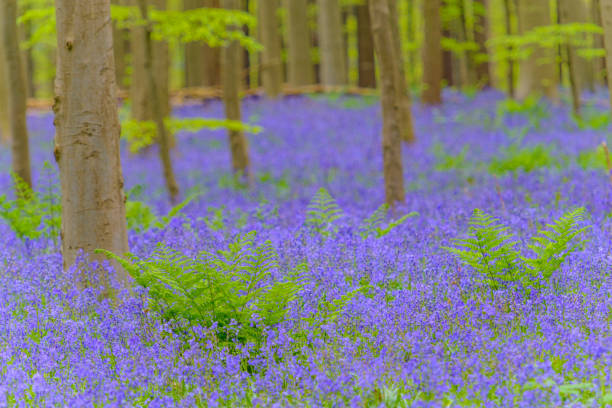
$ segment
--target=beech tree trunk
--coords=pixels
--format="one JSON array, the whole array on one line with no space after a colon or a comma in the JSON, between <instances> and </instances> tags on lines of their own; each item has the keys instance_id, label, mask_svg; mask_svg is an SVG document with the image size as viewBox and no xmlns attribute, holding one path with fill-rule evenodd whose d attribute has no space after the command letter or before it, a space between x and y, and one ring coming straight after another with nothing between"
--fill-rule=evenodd
<instances>
[{"instance_id":1,"label":"beech tree trunk","mask_svg":"<svg viewBox=\"0 0 612 408\"><path fill-rule=\"evenodd\" d=\"M389 12L389 23L391 30L393 41L393 46L399 69L396 73L397 77L395 78L396 96L398 100L399 111L397 112L400 134L402 140L410 143L414 141L415 137L414 138L411 110L411 101L406 79L404 59L401 43L401 38L398 18L399 14L397 9L396 0L387 0Z\"/></svg>"},{"instance_id":2,"label":"beech tree trunk","mask_svg":"<svg viewBox=\"0 0 612 408\"><path fill-rule=\"evenodd\" d=\"M448 50L443 50L443 79L446 83L446 86L452 87L456 85L454 74L454 59L452 53ZM452 34L449 28L443 28L443 38L452 38Z\"/></svg>"},{"instance_id":3,"label":"beech tree trunk","mask_svg":"<svg viewBox=\"0 0 612 408\"><path fill-rule=\"evenodd\" d=\"M197 87L201 86L208 87L215 87L220 85L220 51L218 47L211 47L202 43L192 42L185 44L185 85L188 87ZM184 10L190 10L198 8L218 8L219 4L218 0L183 0Z\"/></svg>"},{"instance_id":4,"label":"beech tree trunk","mask_svg":"<svg viewBox=\"0 0 612 408\"><path fill-rule=\"evenodd\" d=\"M401 109L399 102L401 90L396 84L400 75L400 61L393 37L393 32L388 0L371 0L369 5L375 49L380 68L381 92L381 100L383 119L383 134L382 139L384 176L385 182L385 200L390 207L395 208L396 203L402 203L405 199L401 145L402 138L400 128L401 124L397 114Z\"/></svg>"},{"instance_id":5,"label":"beech tree trunk","mask_svg":"<svg viewBox=\"0 0 612 408\"><path fill-rule=\"evenodd\" d=\"M288 35L287 39L288 57L288 81L291 85L296 86L310 85L314 83L314 70L310 54L311 46L310 32L309 30L307 17L307 0L284 0L284 4L287 11L287 31Z\"/></svg>"},{"instance_id":6,"label":"beech tree trunk","mask_svg":"<svg viewBox=\"0 0 612 408\"><path fill-rule=\"evenodd\" d=\"M241 121L241 105L240 98L241 68L240 62L241 56L241 48L238 42L234 41L221 49L223 103L224 103L226 119ZM230 147L232 168L237 177L244 177L250 180L251 178L247 139L242 131L236 130L228 130L228 134ZM239 0L222 0L222 5L224 9L233 10L239 8Z\"/></svg>"},{"instance_id":7,"label":"beech tree trunk","mask_svg":"<svg viewBox=\"0 0 612 408\"><path fill-rule=\"evenodd\" d=\"M442 29L440 12L441 4L441 0L428 0L423 4L424 18L423 16L424 28L423 65L423 77L424 87L421 95L421 99L424 104L433 105L437 105L442 103L442 93L443 57L441 44L442 34Z\"/></svg>"},{"instance_id":8,"label":"beech tree trunk","mask_svg":"<svg viewBox=\"0 0 612 408\"><path fill-rule=\"evenodd\" d=\"M376 88L376 76L375 65L374 48L369 10L368 5L369 0L365 0L363 4L356 6L357 26L358 61L358 86L366 88Z\"/></svg>"},{"instance_id":9,"label":"beech tree trunk","mask_svg":"<svg viewBox=\"0 0 612 408\"><path fill-rule=\"evenodd\" d=\"M283 67L281 55L281 39L280 35L279 22L277 18L278 0L259 0L258 6L259 26L259 31L262 44L264 48L262 53L261 62L261 69L262 81L265 94L271 98L275 98L279 96L282 91L283 75ZM301 51L307 53L307 49Z\"/></svg>"},{"instance_id":10,"label":"beech tree trunk","mask_svg":"<svg viewBox=\"0 0 612 408\"><path fill-rule=\"evenodd\" d=\"M104 256L93 253L97 248L104 249L123 255L129 250L128 246L122 172L119 151L120 126L118 117L112 41L112 25L110 21L110 0L55 0L57 27L57 58L56 93L54 101L55 124L56 128L54 155L59 167L61 187L62 222L61 229L63 262L65 270L74 264L80 250L89 256L89 260L104 260ZM119 268L120 278L127 282L127 274ZM106 274L100 276L102 284L108 287ZM88 284L83 280L77 283L81 287Z\"/></svg>"},{"instance_id":11,"label":"beech tree trunk","mask_svg":"<svg viewBox=\"0 0 612 408\"><path fill-rule=\"evenodd\" d=\"M320 57L320 73L321 83L325 86L336 86L347 85L347 64L345 56L345 47L343 39L343 26L339 0L316 0L319 8L318 19L318 34Z\"/></svg>"},{"instance_id":12,"label":"beech tree trunk","mask_svg":"<svg viewBox=\"0 0 612 408\"><path fill-rule=\"evenodd\" d=\"M0 58L0 140L2 144L8 146L10 143L10 131L8 107L8 82L5 80L6 76L6 61L4 57ZM5 56L4 55L4 37L1 29L0 31L0 56Z\"/></svg>"},{"instance_id":13,"label":"beech tree trunk","mask_svg":"<svg viewBox=\"0 0 612 408\"><path fill-rule=\"evenodd\" d=\"M606 68L608 88L610 96L610 108L612 112L612 0L600 0L600 7L603 29L604 27L604 37L603 39L606 52Z\"/></svg>"},{"instance_id":14,"label":"beech tree trunk","mask_svg":"<svg viewBox=\"0 0 612 408\"><path fill-rule=\"evenodd\" d=\"M5 81L9 85L7 95L9 123L12 157L12 171L30 187L32 186L27 124L26 123L26 106L27 92L22 57L19 45L19 38L17 24L17 0L1 0L1 9L3 40L3 58L6 62L6 68L5 77L0 79Z\"/></svg>"},{"instance_id":15,"label":"beech tree trunk","mask_svg":"<svg viewBox=\"0 0 612 408\"><path fill-rule=\"evenodd\" d=\"M584 63L581 70L578 66L578 62L573 45L566 44L563 48L565 49L565 57L568 69L571 94L572 98L572 110L574 115L579 116L580 114L580 92L581 86L579 80L579 75L578 71L580 70L582 75L586 74ZM558 11L561 24L566 24L573 21L572 13L576 11L574 2L582 1L580 0L559 0L558 3L559 8Z\"/></svg>"},{"instance_id":16,"label":"beech tree trunk","mask_svg":"<svg viewBox=\"0 0 612 408\"><path fill-rule=\"evenodd\" d=\"M508 63L506 76L507 78L507 90L510 97L514 98L516 93L515 88L515 77L514 73L515 69L515 62L513 58L509 58L507 62ZM512 23L512 15L511 0L504 0L504 13L505 23L506 35L513 35ZM513 48L510 46L507 51L510 54Z\"/></svg>"},{"instance_id":17,"label":"beech tree trunk","mask_svg":"<svg viewBox=\"0 0 612 408\"><path fill-rule=\"evenodd\" d=\"M127 58L129 51L129 45L127 39L128 39L129 31L125 29L117 27L115 23L113 23L113 44L115 64L116 82L119 89L126 87L126 81L125 81L128 64ZM125 0L112 0L110 3L120 5L126 5Z\"/></svg>"},{"instance_id":18,"label":"beech tree trunk","mask_svg":"<svg viewBox=\"0 0 612 408\"><path fill-rule=\"evenodd\" d=\"M487 3L491 0L474 0L474 5L475 11L474 16L475 20L474 35L474 39L479 48L475 56L474 66L477 84L487 87L491 87L491 70L488 58L488 52L486 44L488 37L488 32Z\"/></svg>"},{"instance_id":19,"label":"beech tree trunk","mask_svg":"<svg viewBox=\"0 0 612 408\"><path fill-rule=\"evenodd\" d=\"M148 16L148 12L146 0L138 0L140 12L142 17L147 24L144 28L144 48L143 63L151 97L150 105L157 132L157 139L159 146L159 153L163 168L164 177L170 200L172 204L177 204L178 200L179 188L175 176L170 155L170 146L169 133L165 125L162 105L159 96L156 79L154 74L153 59L153 45L151 37L151 28Z\"/></svg>"},{"instance_id":20,"label":"beech tree trunk","mask_svg":"<svg viewBox=\"0 0 612 408\"><path fill-rule=\"evenodd\" d=\"M605 70L606 68L605 57L601 58L595 58L593 61L593 65L595 80L598 84L605 83L605 76L606 78ZM592 20L596 25L602 26L601 10L600 4L600 0L592 0L591 4L591 8ZM594 48L604 48L603 40L603 36L596 34L594 38Z\"/></svg>"},{"instance_id":21,"label":"beech tree trunk","mask_svg":"<svg viewBox=\"0 0 612 408\"><path fill-rule=\"evenodd\" d=\"M131 29L132 71L132 76L130 92L130 96L132 104L131 113L132 118L139 121L147 121L154 120L153 115L151 91L149 88L145 64L145 31L144 27L136 27ZM170 113L169 90L169 64L168 45L164 42L156 41L153 46L152 53L152 64L156 86L158 93L158 99L163 117L167 117ZM147 3L158 9L165 9L165 4L166 0L151 0ZM139 0L133 0L132 6L139 6Z\"/></svg>"},{"instance_id":22,"label":"beech tree trunk","mask_svg":"<svg viewBox=\"0 0 612 408\"><path fill-rule=\"evenodd\" d=\"M517 99L523 99L531 94L538 94L554 100L558 99L557 83L558 77L555 61L555 52L552 48L536 47L526 60L521 60L520 65L518 83L516 93ZM544 26L552 24L550 13L549 0L519 0L519 7L518 11L520 32L524 34L539 26Z\"/></svg>"}]
</instances>

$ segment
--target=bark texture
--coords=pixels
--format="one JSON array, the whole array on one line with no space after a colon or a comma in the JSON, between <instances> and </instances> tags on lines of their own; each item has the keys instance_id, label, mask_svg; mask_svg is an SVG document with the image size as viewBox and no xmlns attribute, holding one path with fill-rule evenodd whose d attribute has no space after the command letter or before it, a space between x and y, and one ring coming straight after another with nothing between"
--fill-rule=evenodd
<instances>
[{"instance_id":1,"label":"bark texture","mask_svg":"<svg viewBox=\"0 0 612 408\"><path fill-rule=\"evenodd\" d=\"M188 87L197 87L201 86L208 87L220 86L220 51L218 47L213 48L201 43L187 43L185 46L185 85ZM200 8L219 8L219 0L183 0L184 10L190 10Z\"/></svg>"},{"instance_id":2,"label":"bark texture","mask_svg":"<svg viewBox=\"0 0 612 408\"><path fill-rule=\"evenodd\" d=\"M281 40L279 22L277 18L278 0L259 0L258 6L259 26L259 31L262 44L264 48L261 55L261 69L262 81L265 94L271 98L276 98L282 92L283 74L283 67L281 55ZM302 52L307 52L307 50L302 50Z\"/></svg>"},{"instance_id":3,"label":"bark texture","mask_svg":"<svg viewBox=\"0 0 612 408\"><path fill-rule=\"evenodd\" d=\"M516 92L517 99L523 99L531 94L538 94L554 100L558 99L557 84L558 78L555 61L555 51L550 48L536 47L528 58L520 62L518 84ZM520 32L523 34L539 26L544 26L552 24L550 16L549 0L519 0L518 6L519 24Z\"/></svg>"},{"instance_id":4,"label":"bark texture","mask_svg":"<svg viewBox=\"0 0 612 408\"><path fill-rule=\"evenodd\" d=\"M428 0L423 6L424 16L423 20L424 24L423 66L423 76L424 88L421 95L421 99L424 104L433 105L437 105L442 103L442 88L441 84L443 72L443 57L441 44L442 34L442 29L440 12L441 0Z\"/></svg>"},{"instance_id":5,"label":"bark texture","mask_svg":"<svg viewBox=\"0 0 612 408\"><path fill-rule=\"evenodd\" d=\"M54 107L56 132L54 154L59 167L61 187L62 221L61 232L64 269L74 264L79 251L83 250L91 260L103 260L104 256L93 253L98 247L121 255L128 251L127 229L125 213L123 182L119 151L120 124L118 118L112 41L112 26L110 18L110 0L55 0L56 9L58 49L55 103ZM120 270L120 277L127 280L125 272ZM107 281L104 274L100 280Z\"/></svg>"},{"instance_id":6,"label":"bark texture","mask_svg":"<svg viewBox=\"0 0 612 408\"><path fill-rule=\"evenodd\" d=\"M580 114L580 105L581 83L579 78L582 77L584 82L588 70L584 60L579 61L576 55L574 47L568 44L563 47L565 50L565 58L568 69L571 94L572 98L572 108L573 114L579 116ZM558 0L559 10L559 19L562 24L566 24L572 22L574 19L573 12L577 11L575 3L583 1L581 0Z\"/></svg>"},{"instance_id":7,"label":"bark texture","mask_svg":"<svg viewBox=\"0 0 612 408\"><path fill-rule=\"evenodd\" d=\"M153 120L153 109L151 103L152 100L145 68L145 31L144 27L136 27L131 29L132 70L132 75L130 91L130 96L132 104L131 113L132 118L139 121ZM158 98L160 102L163 117L167 117L170 113L169 90L169 62L168 47L167 43L156 41L153 46L152 63ZM158 9L165 9L166 0L151 0L146 3ZM133 6L139 6L139 0L131 0Z\"/></svg>"},{"instance_id":8,"label":"bark texture","mask_svg":"<svg viewBox=\"0 0 612 408\"><path fill-rule=\"evenodd\" d=\"M339 86L347 84L347 64L345 56L345 49L343 37L343 26L339 0L316 0L319 8L318 17L318 33L320 60L320 75L321 83L326 86Z\"/></svg>"},{"instance_id":9,"label":"bark texture","mask_svg":"<svg viewBox=\"0 0 612 408\"><path fill-rule=\"evenodd\" d=\"M120 90L126 86L126 75L128 63L127 58L129 51L129 44L128 40L129 36L129 30L117 27L115 22L113 24L113 44L115 64L116 83ZM112 0L111 3L123 6L127 4L125 0Z\"/></svg>"},{"instance_id":10,"label":"bark texture","mask_svg":"<svg viewBox=\"0 0 612 408\"><path fill-rule=\"evenodd\" d=\"M287 11L287 31L288 35L287 39L288 57L288 83L294 86L299 86L310 85L314 83L314 69L310 55L311 48L310 31L308 26L307 13L308 0L284 0L284 5Z\"/></svg>"},{"instance_id":11,"label":"bark texture","mask_svg":"<svg viewBox=\"0 0 612 408\"><path fill-rule=\"evenodd\" d=\"M376 78L375 65L374 48L368 2L370 0L365 0L364 4L356 5L357 29L358 59L358 86L366 88L376 88Z\"/></svg>"},{"instance_id":12,"label":"bark texture","mask_svg":"<svg viewBox=\"0 0 612 408\"><path fill-rule=\"evenodd\" d=\"M405 198L401 149L401 140L400 122L397 117L400 109L398 93L401 92L397 85L397 80L400 73L399 61L394 39L388 0L371 0L369 5L374 43L380 69L381 89L381 100L383 119L383 130L382 143L385 186L385 200L393 209L396 204L404 202Z\"/></svg>"},{"instance_id":13,"label":"bark texture","mask_svg":"<svg viewBox=\"0 0 612 408\"><path fill-rule=\"evenodd\" d=\"M19 38L17 24L17 0L1 0L1 9L3 48L4 53L3 58L6 62L6 68L5 77L0 79L6 81L8 88L7 94L9 125L9 136L11 141L12 163L12 171L29 186L32 186L28 137L28 132L26 122L26 105L27 93L22 56L19 47Z\"/></svg>"},{"instance_id":14,"label":"bark texture","mask_svg":"<svg viewBox=\"0 0 612 408\"><path fill-rule=\"evenodd\" d=\"M241 85L241 67L240 63L241 55L241 48L238 42L234 41L221 49L223 102L225 109L225 114L227 119L241 121L240 83ZM230 147L232 168L236 175L244 177L250 180L250 165L247 140L243 132L236 130L228 130L228 134ZM239 0L222 0L222 7L230 10L240 8Z\"/></svg>"},{"instance_id":15,"label":"bark texture","mask_svg":"<svg viewBox=\"0 0 612 408\"><path fill-rule=\"evenodd\" d=\"M150 104L154 121L156 125L157 135L157 139L159 146L159 154L163 169L164 178L169 195L172 204L177 204L178 200L179 188L175 176L170 155L170 146L169 133L165 125L162 104L159 98L158 85L154 74L153 57L153 42L151 38L151 28L150 23L144 28L144 56L143 63L145 71L148 89L150 90L151 98ZM146 0L138 0L140 12L144 20L148 22L148 12Z\"/></svg>"}]
</instances>

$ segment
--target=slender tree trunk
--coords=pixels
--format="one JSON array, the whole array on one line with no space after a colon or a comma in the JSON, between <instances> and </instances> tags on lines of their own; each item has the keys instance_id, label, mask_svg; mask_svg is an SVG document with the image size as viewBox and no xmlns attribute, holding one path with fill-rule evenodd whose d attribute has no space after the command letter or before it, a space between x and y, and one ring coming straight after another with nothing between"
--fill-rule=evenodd
<instances>
[{"instance_id":1,"label":"slender tree trunk","mask_svg":"<svg viewBox=\"0 0 612 408\"><path fill-rule=\"evenodd\" d=\"M197 87L201 86L208 87L220 86L220 50L201 43L192 42L185 44L185 85L188 87ZM198 8L218 8L219 4L218 0L183 0L184 10L190 10Z\"/></svg>"},{"instance_id":2,"label":"slender tree trunk","mask_svg":"<svg viewBox=\"0 0 612 408\"><path fill-rule=\"evenodd\" d=\"M488 55L488 50L486 45L488 34L487 4L485 3L491 0L474 0L475 16L474 39L479 48L475 56L475 70L476 80L478 84L487 87L491 87L491 72Z\"/></svg>"},{"instance_id":3,"label":"slender tree trunk","mask_svg":"<svg viewBox=\"0 0 612 408\"><path fill-rule=\"evenodd\" d=\"M454 74L453 75L454 71L453 56L450 50L443 50L443 78L447 86L452 87L456 85ZM452 34L450 29L443 28L443 38L452 38Z\"/></svg>"},{"instance_id":4,"label":"slender tree trunk","mask_svg":"<svg viewBox=\"0 0 612 408\"><path fill-rule=\"evenodd\" d=\"M30 187L32 186L27 124L26 123L26 106L27 92L21 53L19 47L19 38L17 26L17 0L2 0L0 4L2 8L2 22L4 58L6 62L6 70L5 77L1 79L8 83L8 111L10 122L10 132L12 156L12 171Z\"/></svg>"},{"instance_id":5,"label":"slender tree trunk","mask_svg":"<svg viewBox=\"0 0 612 408\"><path fill-rule=\"evenodd\" d=\"M424 86L421 97L423 103L429 105L437 105L442 103L442 95L441 91L443 68L443 55L441 45L442 33L441 18L440 14L441 0L429 0L424 3L423 7L424 15L423 19L424 25L423 66L423 78Z\"/></svg>"},{"instance_id":6,"label":"slender tree trunk","mask_svg":"<svg viewBox=\"0 0 612 408\"><path fill-rule=\"evenodd\" d=\"M404 59L401 42L401 37L399 27L398 14L396 0L387 0L389 12L389 23L391 30L393 41L393 45L399 69L397 73L397 78L395 78L396 96L398 100L399 111L397 113L400 133L402 140L411 143L415 139L413 131L411 108L411 101L406 79Z\"/></svg>"},{"instance_id":7,"label":"slender tree trunk","mask_svg":"<svg viewBox=\"0 0 612 408\"><path fill-rule=\"evenodd\" d=\"M605 73L606 67L605 57L601 58L595 58L593 61L593 67L595 75L595 80L598 84L605 83L605 79L606 75ZM593 22L597 25L602 26L602 21L600 9L600 0L592 0L591 7L592 18ZM603 36L596 34L594 38L594 48L604 48L603 40Z\"/></svg>"},{"instance_id":8,"label":"slender tree trunk","mask_svg":"<svg viewBox=\"0 0 612 408\"><path fill-rule=\"evenodd\" d=\"M261 40L264 49L261 55L261 65L262 79L264 91L269 98L276 98L282 92L283 72L283 68L281 56L281 39L280 35L279 24L276 13L278 8L278 0L259 0L258 7L258 11ZM306 53L306 50L301 51Z\"/></svg>"},{"instance_id":9,"label":"slender tree trunk","mask_svg":"<svg viewBox=\"0 0 612 408\"><path fill-rule=\"evenodd\" d=\"M608 86L610 97L610 108L612 111L612 0L600 0L600 7L603 29L604 27L604 44L606 52L606 69Z\"/></svg>"},{"instance_id":10,"label":"slender tree trunk","mask_svg":"<svg viewBox=\"0 0 612 408\"><path fill-rule=\"evenodd\" d=\"M284 0L284 4L287 11L287 31L288 35L287 39L288 57L288 81L291 85L298 86L309 85L314 83L314 71L310 53L311 47L310 32L308 26L308 22L305 17L307 14L307 0Z\"/></svg>"},{"instance_id":11,"label":"slender tree trunk","mask_svg":"<svg viewBox=\"0 0 612 408\"><path fill-rule=\"evenodd\" d=\"M507 79L508 93L511 98L515 98L515 77L514 79L515 63L513 58L509 58L507 62ZM512 15L511 0L504 0L504 11L506 34L509 36L513 34L512 23ZM507 51L510 55L512 51L512 46L509 46Z\"/></svg>"},{"instance_id":12,"label":"slender tree trunk","mask_svg":"<svg viewBox=\"0 0 612 408\"><path fill-rule=\"evenodd\" d=\"M383 135L382 139L386 203L394 209L397 203L404 203L405 197L401 148L401 132L397 112L400 111L398 92L402 92L397 85L397 80L400 74L400 62L393 37L393 30L390 23L391 19L388 0L370 0L369 7L372 25L372 30L375 48L380 68L380 75L382 91L381 99L383 118Z\"/></svg>"},{"instance_id":13,"label":"slender tree trunk","mask_svg":"<svg viewBox=\"0 0 612 408\"><path fill-rule=\"evenodd\" d=\"M122 174L119 151L120 128L117 109L114 63L112 44L112 26L110 22L110 0L55 0L58 48L56 87L54 106L56 132L54 154L59 167L61 187L62 223L61 229L63 262L65 270L74 264L78 254L82 250L92 260L103 260L104 256L93 253L97 249L105 249L121 255L129 250L128 245ZM101 275L102 284L109 288L107 275ZM120 278L127 282L127 274L119 268ZM77 285L82 286L87 283L81 280Z\"/></svg>"},{"instance_id":14,"label":"slender tree trunk","mask_svg":"<svg viewBox=\"0 0 612 408\"><path fill-rule=\"evenodd\" d=\"M9 88L7 80L5 80L6 76L7 64L6 60L3 56L5 55L4 48L4 36L1 29L0 31L0 103L0 140L2 144L7 146L10 145L10 124L8 109L8 94Z\"/></svg>"},{"instance_id":15,"label":"slender tree trunk","mask_svg":"<svg viewBox=\"0 0 612 408\"><path fill-rule=\"evenodd\" d=\"M356 6L357 15L358 55L358 83L360 87L369 88L376 88L376 79L374 49L372 34L370 17L368 7L369 0L365 0L364 4Z\"/></svg>"},{"instance_id":16,"label":"slender tree trunk","mask_svg":"<svg viewBox=\"0 0 612 408\"><path fill-rule=\"evenodd\" d=\"M132 110L131 115L133 119L141 121L153 120L152 104L152 99L145 68L145 29L142 27L134 27L131 32L132 68L133 66L130 94L132 105ZM170 112L168 73L169 67L168 45L164 42L156 42L153 46L152 66L161 110L163 117L167 117ZM153 0L148 3L159 9L165 9L165 0ZM137 7L140 0L132 0Z\"/></svg>"},{"instance_id":17,"label":"slender tree trunk","mask_svg":"<svg viewBox=\"0 0 612 408\"><path fill-rule=\"evenodd\" d=\"M347 85L347 63L345 59L345 47L343 42L342 21L339 0L316 0L319 7L318 21L320 60L320 74L322 84L326 86L343 85Z\"/></svg>"},{"instance_id":18,"label":"slender tree trunk","mask_svg":"<svg viewBox=\"0 0 612 408\"><path fill-rule=\"evenodd\" d=\"M580 86L578 76L577 58L576 57L574 47L567 43L564 47L569 77L570 87L572 99L572 109L574 115L579 116L580 114ZM566 24L572 21L571 13L575 10L574 5L569 3L582 0L558 0L558 11L561 24Z\"/></svg>"},{"instance_id":19,"label":"slender tree trunk","mask_svg":"<svg viewBox=\"0 0 612 408\"><path fill-rule=\"evenodd\" d=\"M234 41L221 49L222 75L223 101L224 102L226 118L232 120L241 121L241 109L240 94L241 74L239 59L240 61L241 48L238 42ZM247 140L243 132L238 130L228 130L232 167L235 174L239 177L245 177L250 181L250 165ZM222 0L222 4L223 8L230 10L238 9L239 5L238 0Z\"/></svg>"},{"instance_id":20,"label":"slender tree trunk","mask_svg":"<svg viewBox=\"0 0 612 408\"><path fill-rule=\"evenodd\" d=\"M179 188L175 176L170 155L170 146L169 135L164 122L163 108L160 99L160 94L157 88L158 86L154 73L153 54L153 46L151 36L151 31L146 0L138 0L140 12L142 17L148 24L144 29L144 48L143 63L149 90L151 97L150 103L153 119L156 125L160 159L162 163L164 176L171 203L175 205L178 201Z\"/></svg>"},{"instance_id":21,"label":"slender tree trunk","mask_svg":"<svg viewBox=\"0 0 612 408\"><path fill-rule=\"evenodd\" d=\"M128 34L128 30L117 27L115 23L113 23L113 44L115 65L116 81L118 88L121 89L125 86L126 81L125 81L128 62L127 64L128 44L126 40ZM111 0L111 4L126 5L124 0Z\"/></svg>"},{"instance_id":22,"label":"slender tree trunk","mask_svg":"<svg viewBox=\"0 0 612 408\"><path fill-rule=\"evenodd\" d=\"M517 98L522 99L531 94L539 94L554 100L558 100L557 83L557 73L555 67L555 57L554 52L551 48L536 47L527 59L521 61L520 65L517 92ZM519 24L521 34L524 34L539 26L551 25L551 14L548 0L519 0Z\"/></svg>"}]
</instances>

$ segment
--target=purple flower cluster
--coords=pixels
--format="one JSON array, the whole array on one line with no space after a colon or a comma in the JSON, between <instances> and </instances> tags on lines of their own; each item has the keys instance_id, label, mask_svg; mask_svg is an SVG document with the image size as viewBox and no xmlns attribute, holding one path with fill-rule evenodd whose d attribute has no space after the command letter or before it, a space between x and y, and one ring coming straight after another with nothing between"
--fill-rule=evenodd
<instances>
[{"instance_id":1,"label":"purple flower cluster","mask_svg":"<svg viewBox=\"0 0 612 408\"><path fill-rule=\"evenodd\" d=\"M401 212L419 212L381 238L359 236L361 223L384 201L380 139L381 117L378 106L345 101L347 96L334 102L298 96L277 101L251 99L244 101L244 117L264 127L263 133L249 136L255 183L249 190L232 184L229 150L224 131L206 131L179 135L173 158L181 189L202 191L202 195L165 228L129 234L132 253L147 257L159 241L186 254L224 249L236 233L255 230L259 240L270 239L280 256L276 279L299 263L308 263L307 282L284 323L267 329L263 344L242 344L231 350L220 345L212 327L195 327L187 342L146 308L145 293L121 291L118 308L99 298L100 288L79 291L74 284L75 271L63 272L60 253L48 239L21 242L4 222L0 224L0 405L65 407L318 406L444 407L453 406L512 407L605 406L612 403L612 221L612 186L606 172L584 170L575 164L495 177L481 170L468 178L460 171L436 171L435 143L456 155L468 143L467 160L487 160L512 143L506 131L456 119L472 112L492 116L502 96L486 91L471 101L456 93L446 93L446 104L439 108L413 107L417 144L403 147L407 196ZM513 289L496 291L494 299L480 295L475 273L442 248L464 234L473 208L482 208L516 232L521 245L541 227L578 205L587 208L589 229L587 246L571 255L553 277L561 291L546 290L532 299ZM550 115L524 136L523 145L546 144L562 155L574 155L596 147L606 135L601 131L576 129L565 106L547 106ZM135 156L123 149L122 160L127 189L143 183L144 200L163 215L169 208L155 148ZM344 211L333 239L324 239L305 225L307 203L321 186L326 188ZM44 189L43 161L52 161L52 115L33 112L29 117L35 186ZM337 320L311 321L323 302L331 302L365 283L372 286L349 302ZM223 117L223 108L218 101L175 108L177 117ZM0 151L0 185L3 191L11 190L9 151ZM526 125L523 117L507 117L505 127ZM597 105L606 95L590 95L588 99Z\"/></svg>"}]
</instances>

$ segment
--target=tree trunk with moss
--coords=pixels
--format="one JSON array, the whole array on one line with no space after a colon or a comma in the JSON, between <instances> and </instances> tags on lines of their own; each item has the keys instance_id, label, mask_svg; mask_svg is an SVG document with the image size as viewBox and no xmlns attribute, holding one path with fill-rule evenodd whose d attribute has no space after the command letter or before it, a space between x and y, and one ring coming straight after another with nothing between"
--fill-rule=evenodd
<instances>
[{"instance_id":1,"label":"tree trunk with moss","mask_svg":"<svg viewBox=\"0 0 612 408\"><path fill-rule=\"evenodd\" d=\"M241 68L241 56L242 50L238 42L233 41L221 50L223 100L226 118L229 120L242 121L241 114L240 87L242 81ZM238 177L243 177L249 180L251 179L250 168L250 163L248 151L248 143L243 131L229 129L228 133L231 157L232 169ZM240 5L238 0L222 0L222 7L229 10L239 9Z\"/></svg>"},{"instance_id":2,"label":"tree trunk with moss","mask_svg":"<svg viewBox=\"0 0 612 408\"><path fill-rule=\"evenodd\" d=\"M91 261L106 259L101 255L93 253L97 249L104 249L122 255L128 251L125 199L119 149L120 127L117 106L112 38L112 27L110 23L110 0L56 0L57 38L58 57L54 106L56 132L54 153L59 169L61 188L61 235L64 270L73 265L80 251L84 251ZM104 273L101 277L101 284L108 288L108 278ZM128 280L127 273L120 269L119 276L124 282ZM82 280L76 284L81 287L88 283Z\"/></svg>"},{"instance_id":3,"label":"tree trunk with moss","mask_svg":"<svg viewBox=\"0 0 612 408\"><path fill-rule=\"evenodd\" d=\"M391 15L388 0L371 0L369 6L375 50L377 55L380 69L381 91L381 101L383 117L383 133L382 137L383 159L383 165L385 184L385 199L387 204L393 208L398 203L404 202L405 197L401 148L402 137L400 128L401 124L397 114L401 110L399 94L401 90L397 85L397 81L400 74L400 61L395 44L391 22Z\"/></svg>"},{"instance_id":4,"label":"tree trunk with moss","mask_svg":"<svg viewBox=\"0 0 612 408\"><path fill-rule=\"evenodd\" d=\"M9 134L12 156L12 171L29 186L32 187L28 134L26 119L26 107L27 93L22 56L19 46L19 38L17 24L17 0L1 0L1 11L3 47L3 58L6 63L6 70L4 78L0 78L8 84L7 95L9 126Z\"/></svg>"}]
</instances>

